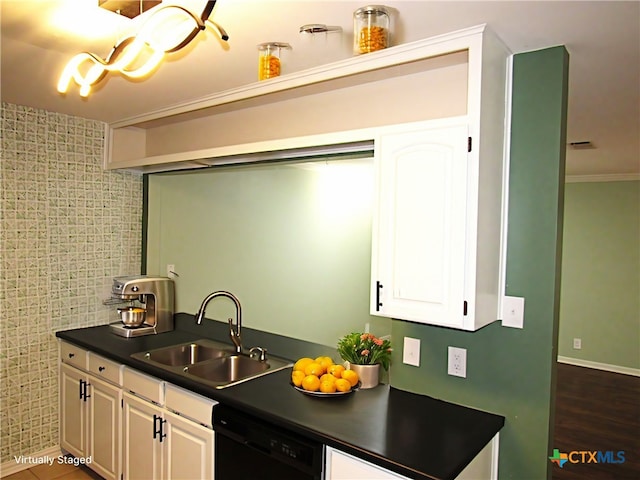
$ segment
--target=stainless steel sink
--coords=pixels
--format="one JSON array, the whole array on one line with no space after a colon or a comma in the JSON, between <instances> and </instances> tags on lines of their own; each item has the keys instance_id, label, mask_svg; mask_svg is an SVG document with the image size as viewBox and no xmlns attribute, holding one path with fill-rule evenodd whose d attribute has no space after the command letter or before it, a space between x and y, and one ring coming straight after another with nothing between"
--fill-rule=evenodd
<instances>
[{"instance_id":1,"label":"stainless steel sink","mask_svg":"<svg viewBox=\"0 0 640 480\"><path fill-rule=\"evenodd\" d=\"M148 363L165 370L214 387L219 389L234 385L251 379L289 367L293 363L285 359L269 356L264 360L244 355L237 354L232 346L211 340L203 339L195 341L132 354L132 358Z\"/></svg>"},{"instance_id":2,"label":"stainless steel sink","mask_svg":"<svg viewBox=\"0 0 640 480\"><path fill-rule=\"evenodd\" d=\"M242 355L232 355L191 366L184 369L184 373L189 376L197 377L198 381L203 381L219 388L228 384L236 384L246 380L283 369L291 365L291 363L283 359L269 358L265 361L262 361Z\"/></svg>"},{"instance_id":3,"label":"stainless steel sink","mask_svg":"<svg viewBox=\"0 0 640 480\"><path fill-rule=\"evenodd\" d=\"M183 366L192 365L200 362L233 354L233 349L227 345L209 340L198 340L198 341L161 348L145 352L140 352L132 355L133 358L167 366Z\"/></svg>"}]
</instances>

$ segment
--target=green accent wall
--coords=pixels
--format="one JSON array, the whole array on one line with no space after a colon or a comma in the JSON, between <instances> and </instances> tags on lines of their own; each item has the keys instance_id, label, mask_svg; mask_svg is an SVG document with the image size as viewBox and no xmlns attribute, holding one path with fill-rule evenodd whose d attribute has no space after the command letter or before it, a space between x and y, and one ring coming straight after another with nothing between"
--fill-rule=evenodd
<instances>
[{"instance_id":1,"label":"green accent wall","mask_svg":"<svg viewBox=\"0 0 640 480\"><path fill-rule=\"evenodd\" d=\"M247 326L332 346L342 334L361 329L369 322L372 332L381 335L391 332L394 349L390 381L392 386L504 415L507 423L501 432L499 474L501 479L534 480L550 477L555 365L558 327L568 64L568 54L563 46L514 56L514 69L507 280L507 295L526 297L524 329L502 328L499 321L473 333L369 316L371 198L365 191L355 194L358 175L323 183L321 169L305 169L282 165L225 168L202 171L149 175L147 269L150 274L166 274L166 264L176 265L178 311L195 312L203 298L213 290L228 289L242 300ZM467 379L446 375L447 346L467 348ZM419 368L402 364L402 340L406 336L421 339L421 364ZM207 316L223 321L234 312L223 301L209 308ZM347 209L348 199L359 200L360 211ZM364 185L372 185L371 178L364 175Z\"/></svg>"},{"instance_id":2,"label":"green accent wall","mask_svg":"<svg viewBox=\"0 0 640 480\"><path fill-rule=\"evenodd\" d=\"M565 213L559 341L559 355L566 357L618 367L640 369L640 182L636 181L570 183L566 185L565 201ZM573 338L581 338L582 346L581 350L573 349Z\"/></svg>"},{"instance_id":3,"label":"green accent wall","mask_svg":"<svg viewBox=\"0 0 640 480\"><path fill-rule=\"evenodd\" d=\"M361 159L291 164L249 165L150 175L148 181L147 272L165 276L167 264L172 264L179 275L176 279L176 312L196 313L204 297L216 290L229 290L240 299L243 309L243 325L265 331L335 347L340 337L353 331L364 331L367 324L373 333L384 336L390 333L390 319L369 316L369 288L371 253L371 221L373 186L373 165L371 159ZM236 314L232 302L223 300L210 302L206 317L224 322Z\"/></svg>"},{"instance_id":4,"label":"green accent wall","mask_svg":"<svg viewBox=\"0 0 640 480\"><path fill-rule=\"evenodd\" d=\"M421 363L419 368L402 364L401 348L394 351L391 379L392 386L505 415L506 423L500 434L499 478L517 480L550 478L552 466L548 458L552 450L553 400L555 393L555 366L558 325L561 253L568 65L568 54L563 46L514 56L509 211L506 294L525 298L524 329L503 328L498 321L476 332L466 332L394 320L392 327L392 340L399 346L405 336L421 339ZM467 379L447 375L447 346L467 348Z\"/></svg>"}]
</instances>

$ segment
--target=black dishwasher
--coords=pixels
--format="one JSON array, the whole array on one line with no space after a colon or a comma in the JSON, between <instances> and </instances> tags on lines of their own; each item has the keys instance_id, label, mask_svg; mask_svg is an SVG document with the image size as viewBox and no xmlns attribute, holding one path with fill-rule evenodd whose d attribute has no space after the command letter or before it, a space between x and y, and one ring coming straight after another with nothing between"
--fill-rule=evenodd
<instances>
[{"instance_id":1,"label":"black dishwasher","mask_svg":"<svg viewBox=\"0 0 640 480\"><path fill-rule=\"evenodd\" d=\"M215 442L215 456L214 467L216 480L247 480L251 479L270 480L322 480L324 449L322 443L316 442L255 417L218 403L213 410L213 425L216 433Z\"/></svg>"}]
</instances>

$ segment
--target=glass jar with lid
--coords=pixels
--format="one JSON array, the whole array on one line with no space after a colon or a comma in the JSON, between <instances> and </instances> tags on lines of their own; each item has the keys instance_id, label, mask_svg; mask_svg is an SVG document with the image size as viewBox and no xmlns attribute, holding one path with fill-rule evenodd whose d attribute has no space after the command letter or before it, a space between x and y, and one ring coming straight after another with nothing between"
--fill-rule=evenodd
<instances>
[{"instance_id":1,"label":"glass jar with lid","mask_svg":"<svg viewBox=\"0 0 640 480\"><path fill-rule=\"evenodd\" d=\"M383 49L389 47L390 25L389 9L381 5L369 5L358 9L353 13L354 25L354 54L363 54Z\"/></svg>"},{"instance_id":2,"label":"glass jar with lid","mask_svg":"<svg viewBox=\"0 0 640 480\"><path fill-rule=\"evenodd\" d=\"M266 42L258 45L259 54L258 77L259 80L265 80L271 78L278 77L281 73L281 51L284 49L291 49L291 47L288 43L276 42Z\"/></svg>"}]
</instances>

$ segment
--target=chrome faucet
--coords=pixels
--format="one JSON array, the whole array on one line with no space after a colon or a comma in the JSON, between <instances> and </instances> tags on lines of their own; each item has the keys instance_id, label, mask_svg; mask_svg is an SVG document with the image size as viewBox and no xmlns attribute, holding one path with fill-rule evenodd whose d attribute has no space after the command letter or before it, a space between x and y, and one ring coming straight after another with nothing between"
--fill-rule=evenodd
<instances>
[{"instance_id":1,"label":"chrome faucet","mask_svg":"<svg viewBox=\"0 0 640 480\"><path fill-rule=\"evenodd\" d=\"M232 318L228 318L229 328L229 334L237 354L242 354L241 325L241 306L238 298L228 291L217 291L208 295L203 301L198 311L195 316L196 323L199 325L204 317L206 308L209 302L214 298L222 296L229 298L234 302L236 309L236 324L234 329Z\"/></svg>"}]
</instances>

